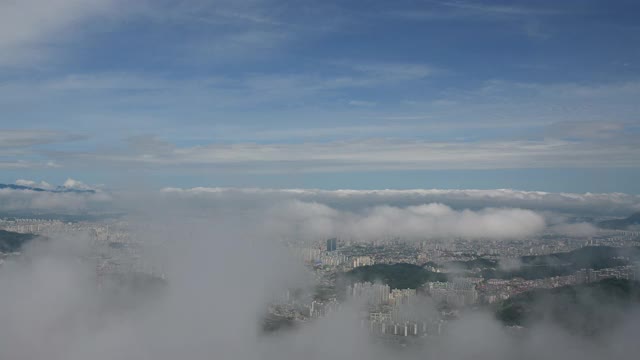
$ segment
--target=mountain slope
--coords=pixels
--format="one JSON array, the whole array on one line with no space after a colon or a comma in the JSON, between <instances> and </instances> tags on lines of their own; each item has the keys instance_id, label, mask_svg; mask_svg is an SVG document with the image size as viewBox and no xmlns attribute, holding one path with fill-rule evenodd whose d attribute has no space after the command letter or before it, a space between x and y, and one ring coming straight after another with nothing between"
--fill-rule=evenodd
<instances>
[{"instance_id":1,"label":"mountain slope","mask_svg":"<svg viewBox=\"0 0 640 360\"><path fill-rule=\"evenodd\" d=\"M0 230L0 253L8 253L20 251L23 245L37 237L37 235L33 234L26 234Z\"/></svg>"},{"instance_id":2,"label":"mountain slope","mask_svg":"<svg viewBox=\"0 0 640 360\"><path fill-rule=\"evenodd\" d=\"M630 310L640 306L640 282L620 279L606 279L596 283L560 287L555 289L541 289L529 291L506 300L500 305L496 312L496 317L507 325L515 325L530 326L543 321L556 324L576 334L589 335L597 335L602 334L611 329L623 321Z\"/></svg>"}]
</instances>

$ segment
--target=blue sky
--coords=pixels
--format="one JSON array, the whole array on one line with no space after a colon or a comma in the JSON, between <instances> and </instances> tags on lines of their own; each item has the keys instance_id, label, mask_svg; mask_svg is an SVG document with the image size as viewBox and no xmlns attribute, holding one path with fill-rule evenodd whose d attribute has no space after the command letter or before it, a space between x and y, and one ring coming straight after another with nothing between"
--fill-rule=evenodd
<instances>
[{"instance_id":1,"label":"blue sky","mask_svg":"<svg viewBox=\"0 0 640 360\"><path fill-rule=\"evenodd\" d=\"M153 186L244 186L346 188L515 188L530 190L640 193L640 22L636 19L640 6L634 1L293 1L218 1L26 0L0 2L0 182L25 178L60 183L71 177L115 187L143 184Z\"/></svg>"}]
</instances>

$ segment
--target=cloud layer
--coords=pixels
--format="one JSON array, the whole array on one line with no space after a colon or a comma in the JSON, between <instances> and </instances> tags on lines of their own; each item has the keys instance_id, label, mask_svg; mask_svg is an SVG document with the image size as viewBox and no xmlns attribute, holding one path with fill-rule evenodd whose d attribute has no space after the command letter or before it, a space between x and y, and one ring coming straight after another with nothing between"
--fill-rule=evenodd
<instances>
[{"instance_id":1,"label":"cloud layer","mask_svg":"<svg viewBox=\"0 0 640 360\"><path fill-rule=\"evenodd\" d=\"M190 200L188 207L173 199L151 198L131 209L132 216L127 219L146 259L153 260L153 248L159 246L166 251L167 287L162 291L146 297L144 292L97 285L89 239L83 236L53 235L48 242L36 243L25 251L28 261L18 258L7 261L0 269L0 287L5 291L0 299L0 357L14 359L86 360L121 359L239 359L291 360L296 359L425 359L542 359L585 360L622 357L635 353L638 313L632 311L608 334L596 342L570 334L550 323L542 322L514 336L487 313L466 312L441 336L426 345L396 349L374 342L360 325L357 310L347 303L336 314L299 326L294 332L265 336L259 332L259 322L269 299L295 284L313 284L306 269L291 259L265 227L273 220L274 207L257 208L248 203L206 205ZM430 205L404 208L378 207L361 214L341 212L324 205L294 201L282 204L289 211L280 211L281 226L297 227L298 220L313 216L323 219L346 216L362 227L382 214L388 219L400 214L421 221L425 218L440 219L453 226L472 224L478 227L478 220L491 224L496 216L534 220L528 211L490 210L475 212L454 211L442 205ZM431 305L425 304L424 311L433 311ZM400 225L412 227L411 222Z\"/></svg>"},{"instance_id":2,"label":"cloud layer","mask_svg":"<svg viewBox=\"0 0 640 360\"><path fill-rule=\"evenodd\" d=\"M238 200L251 198L271 201L281 199L298 199L304 201L319 202L338 208L354 209L368 206L387 205L403 207L428 203L442 203L456 209L480 209L486 207L504 207L597 214L627 214L640 210L640 196L620 193L558 193L534 191L523 191L510 189L478 190L421 189L403 190L386 189L382 190L341 190L295 189L235 188L214 188L198 187L196 188L166 188L162 191L169 196L180 198L223 200L231 198Z\"/></svg>"},{"instance_id":3,"label":"cloud layer","mask_svg":"<svg viewBox=\"0 0 640 360\"><path fill-rule=\"evenodd\" d=\"M433 142L386 139L351 140L347 141L292 143L244 143L201 145L192 147L180 147L155 139L156 143L162 147L138 147L95 153L59 153L56 160L62 161L98 161L113 165L131 165L135 164L160 167L211 165L217 165L228 171L239 170L258 173L281 172L330 172L386 170L494 169L543 168L623 168L640 166L640 150L631 143L586 144L581 142L565 140L461 141Z\"/></svg>"},{"instance_id":4,"label":"cloud layer","mask_svg":"<svg viewBox=\"0 0 640 360\"><path fill-rule=\"evenodd\" d=\"M545 220L541 215L529 210L502 208L488 208L478 211L465 210L456 211L445 205L436 203L405 207L379 206L364 209L359 212L339 211L322 204L297 201L290 201L274 208L270 212L272 218L267 221L270 230L284 238L313 240L324 239L336 236L346 240L364 241L381 240L395 238L420 240L438 238L495 239L520 238L533 235L545 229Z\"/></svg>"},{"instance_id":5,"label":"cloud layer","mask_svg":"<svg viewBox=\"0 0 640 360\"><path fill-rule=\"evenodd\" d=\"M0 190L0 211L27 215L31 212L35 213L44 212L51 214L84 214L96 210L107 211L113 208L113 197L110 193L102 191L72 178L68 178L62 186L58 188L44 181L37 182L32 180L19 179L14 183L18 185L32 187L46 190L48 191L40 191L5 188ZM65 190L93 190L93 192L73 191L68 192ZM61 188L66 191L58 191Z\"/></svg>"}]
</instances>

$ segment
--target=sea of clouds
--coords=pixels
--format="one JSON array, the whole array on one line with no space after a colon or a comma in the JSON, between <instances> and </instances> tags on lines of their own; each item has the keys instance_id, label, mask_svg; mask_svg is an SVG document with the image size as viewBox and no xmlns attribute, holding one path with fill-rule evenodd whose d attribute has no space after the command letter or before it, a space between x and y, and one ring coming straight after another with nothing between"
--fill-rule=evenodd
<instances>
[{"instance_id":1,"label":"sea of clouds","mask_svg":"<svg viewBox=\"0 0 640 360\"><path fill-rule=\"evenodd\" d=\"M484 194L480 191L448 193L452 201L437 191L426 191L425 195L402 191L348 192L273 190L167 189L159 193L109 194L106 200L126 212L125 219L139 240L162 252L161 258L167 277L167 287L161 291L148 296L132 289L116 291L97 286L94 262L83 260L92 256L89 238L85 236L53 235L48 241L31 243L21 257L7 260L0 270L0 359L98 360L103 359L388 359L593 359L630 357L640 349L635 337L640 324L637 310L632 312L612 331L595 340L568 333L551 322L543 321L515 337L487 312L471 312L454 321L446 334L425 346L394 349L373 341L360 326L357 311L347 303L338 313L298 327L295 331L266 335L260 331L260 321L266 310L266 304L290 287L313 286L313 275L281 247L279 241L284 237L305 236L316 239L336 234L362 240L389 235L419 238L427 236L472 238L480 241L530 236L554 226L565 226L548 220L550 212L601 204L605 213L637 209L637 198L629 195L577 195L497 191ZM60 200L46 203L23 200L28 208L56 210ZM76 196L83 198L92 194L24 194L18 196ZM90 200L73 206L74 211L91 205ZM433 312L432 305L426 304L418 311ZM158 255L154 252L149 252L150 262ZM509 198L505 193L520 194Z\"/></svg>"}]
</instances>

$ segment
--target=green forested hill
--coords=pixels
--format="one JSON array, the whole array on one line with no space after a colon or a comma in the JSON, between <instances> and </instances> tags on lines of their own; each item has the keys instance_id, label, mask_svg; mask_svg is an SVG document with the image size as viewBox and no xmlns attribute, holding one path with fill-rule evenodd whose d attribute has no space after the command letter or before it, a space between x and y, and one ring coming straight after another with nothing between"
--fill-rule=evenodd
<instances>
[{"instance_id":1,"label":"green forested hill","mask_svg":"<svg viewBox=\"0 0 640 360\"><path fill-rule=\"evenodd\" d=\"M0 230L0 252L5 253L15 252L20 250L23 245L29 241L37 237L37 235L31 234L26 234Z\"/></svg>"},{"instance_id":2,"label":"green forested hill","mask_svg":"<svg viewBox=\"0 0 640 360\"><path fill-rule=\"evenodd\" d=\"M500 304L496 312L497 318L507 325L517 325L528 326L544 321L556 324L576 334L589 335L597 335L612 328L624 320L627 313L634 307L640 307L640 282L618 279L607 279L596 283L562 287L554 289L533 290L513 297Z\"/></svg>"},{"instance_id":3,"label":"green forested hill","mask_svg":"<svg viewBox=\"0 0 640 360\"><path fill-rule=\"evenodd\" d=\"M563 276L571 274L581 269L600 269L626 265L630 262L624 259L627 258L632 261L636 261L640 260L640 247L634 247L620 248L604 246L593 246L589 247L585 247L569 252L535 256L525 256L520 258L521 266L517 269L508 271L492 268L483 270L482 274L484 278L496 278L509 279L519 277L526 279L537 279L555 276Z\"/></svg>"},{"instance_id":4,"label":"green forested hill","mask_svg":"<svg viewBox=\"0 0 640 360\"><path fill-rule=\"evenodd\" d=\"M389 285L392 289L396 288L400 289L411 288L415 289L419 287L427 281L446 281L446 275L439 273L431 272L417 265L401 263L395 264L377 264L369 266L358 267L346 273L346 279L352 282L362 281L373 282L378 281Z\"/></svg>"}]
</instances>

